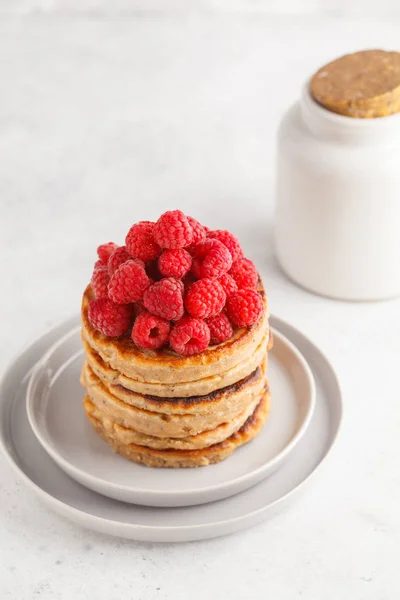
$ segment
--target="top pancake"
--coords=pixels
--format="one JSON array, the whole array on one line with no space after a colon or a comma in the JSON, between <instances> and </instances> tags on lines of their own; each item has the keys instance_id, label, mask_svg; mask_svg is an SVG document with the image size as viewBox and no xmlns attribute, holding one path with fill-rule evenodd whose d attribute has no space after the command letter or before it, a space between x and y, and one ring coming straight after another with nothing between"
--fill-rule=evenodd
<instances>
[{"instance_id":1,"label":"top pancake","mask_svg":"<svg viewBox=\"0 0 400 600\"><path fill-rule=\"evenodd\" d=\"M82 333L85 340L100 356L107 364L127 377L139 382L161 384L173 384L197 381L232 370L253 355L262 342L269 337L268 310L266 297L263 286L260 280L259 291L264 300L265 310L259 321L249 328L242 328L235 331L233 336L224 343L215 346L211 346L199 354L188 356L182 356L169 349L164 349L155 351L138 348L129 337L117 338L108 338L91 326L88 319L88 306L93 297L91 287L87 287L83 295L81 315L82 319ZM244 374L240 372L239 380L255 369L254 365L249 373Z\"/></svg>"}]
</instances>

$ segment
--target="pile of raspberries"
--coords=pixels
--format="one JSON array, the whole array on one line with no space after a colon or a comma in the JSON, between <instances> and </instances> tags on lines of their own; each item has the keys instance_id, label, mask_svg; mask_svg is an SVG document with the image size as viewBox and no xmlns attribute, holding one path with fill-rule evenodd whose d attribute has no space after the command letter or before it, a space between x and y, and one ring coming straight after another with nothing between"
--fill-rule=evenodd
<instances>
[{"instance_id":1,"label":"pile of raspberries","mask_svg":"<svg viewBox=\"0 0 400 600\"><path fill-rule=\"evenodd\" d=\"M222 343L233 335L233 327L249 327L259 319L263 311L263 301L257 290L258 274L254 264L244 256L238 240L230 232L223 230L210 231L193 218L185 215L179 210L165 212L156 222L144 221L132 225L126 237L124 246L118 246L112 242L101 245L97 251L98 257L91 280L91 287L95 298L89 303L88 316L91 325L107 337L118 337L130 334L133 341L138 347L157 350L168 344L176 352L182 355L197 354L211 345Z\"/></svg>"}]
</instances>

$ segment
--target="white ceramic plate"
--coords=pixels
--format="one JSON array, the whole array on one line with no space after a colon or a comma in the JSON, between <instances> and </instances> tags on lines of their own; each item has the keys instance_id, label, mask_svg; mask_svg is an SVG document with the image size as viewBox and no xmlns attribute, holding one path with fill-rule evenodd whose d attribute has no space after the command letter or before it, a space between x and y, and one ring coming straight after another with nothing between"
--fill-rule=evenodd
<instances>
[{"instance_id":1,"label":"white ceramic plate","mask_svg":"<svg viewBox=\"0 0 400 600\"><path fill-rule=\"evenodd\" d=\"M334 370L322 353L302 334L290 325L276 318L272 318L271 323L300 349L312 370L316 385L316 406L309 428L294 452L279 470L259 484L237 495L227 499L199 506L178 508L148 508L124 503L104 497L82 486L66 475L45 452L31 430L26 411L26 393L28 381L35 363L56 341L78 323L78 319L71 319L46 334L18 356L10 366L0 386L0 446L13 468L25 482L47 505L58 513L81 525L103 533L127 538L152 542L185 541L210 538L231 533L256 524L274 515L292 502L309 481L329 452L338 434L342 415L342 403L340 390Z\"/></svg>"},{"instance_id":2,"label":"white ceramic plate","mask_svg":"<svg viewBox=\"0 0 400 600\"><path fill-rule=\"evenodd\" d=\"M80 331L78 326L59 340L39 363L32 376L27 390L27 410L30 423L37 438L47 452L63 470L81 484L108 497L145 506L171 507L195 505L222 499L242 491L256 484L269 475L289 456L303 436L310 422L315 404L315 388L313 376L306 362L293 344L275 330L274 335L274 347L269 354L268 369L268 378L272 396L271 413L263 430L256 440L240 448L226 460L216 465L195 469L155 469L136 464L117 454L97 435L85 416L82 406L83 390L78 381L83 361Z\"/></svg>"}]
</instances>

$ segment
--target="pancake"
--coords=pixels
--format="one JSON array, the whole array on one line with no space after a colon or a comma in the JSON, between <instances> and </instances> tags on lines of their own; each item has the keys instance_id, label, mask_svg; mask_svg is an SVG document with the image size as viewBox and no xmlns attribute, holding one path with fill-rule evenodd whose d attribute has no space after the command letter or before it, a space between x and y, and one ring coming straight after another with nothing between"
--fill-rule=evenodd
<instances>
[{"instance_id":1,"label":"pancake","mask_svg":"<svg viewBox=\"0 0 400 600\"><path fill-rule=\"evenodd\" d=\"M91 326L88 319L88 307L93 296L90 286L87 287L83 296L81 313L83 338L110 368L132 381L130 387L121 381L119 383L141 393L162 396L168 395L158 384L170 384L172 395L183 396L201 395L237 381L250 374L260 362L268 344L269 333L267 300L261 281L259 289L264 301L265 309L262 317L251 327L237 329L229 340L215 346L210 346L201 353L189 356L180 356L168 348L155 351L138 348L128 336L120 338L108 338ZM255 363L253 355L258 355ZM228 382L223 377L227 374ZM189 386L192 381L195 386Z\"/></svg>"},{"instance_id":2,"label":"pancake","mask_svg":"<svg viewBox=\"0 0 400 600\"><path fill-rule=\"evenodd\" d=\"M222 442L241 428L260 402L260 398L255 399L236 417L227 422L223 422L214 429L201 432L195 435L182 438L164 437L157 437L139 432L134 429L124 427L115 423L106 413L93 404L87 395L84 400L84 404L86 412L90 412L94 418L102 422L104 430L108 432L106 434L118 444L126 445L133 444L144 446L155 449L169 449L186 450L201 449Z\"/></svg>"},{"instance_id":3,"label":"pancake","mask_svg":"<svg viewBox=\"0 0 400 600\"><path fill-rule=\"evenodd\" d=\"M160 398L141 396L137 394L132 394L126 389L124 393L119 389L119 397L113 394L115 387L107 387L96 375L86 363L82 371L82 382L92 403L110 419L117 424L144 434L159 437L185 438L206 431L212 430L224 423L239 417L248 406L259 400L264 392L266 384L265 374L261 366L252 375L239 383L206 396L190 398ZM123 401L121 397L130 402Z\"/></svg>"},{"instance_id":4,"label":"pancake","mask_svg":"<svg viewBox=\"0 0 400 600\"><path fill-rule=\"evenodd\" d=\"M269 393L267 390L253 412L240 429L223 441L205 448L188 450L184 449L156 449L133 443L124 443L116 438L114 429L110 430L107 417L105 419L101 411L94 413L93 404L85 398L84 407L87 416L98 434L117 452L134 462L143 464L152 467L167 467L171 468L205 466L219 462L223 460L233 453L235 449L255 438L261 430L266 420L269 411L270 403Z\"/></svg>"},{"instance_id":5,"label":"pancake","mask_svg":"<svg viewBox=\"0 0 400 600\"><path fill-rule=\"evenodd\" d=\"M91 368L102 381L107 385L121 386L123 388L139 394L165 398L203 396L225 387L235 384L251 374L267 358L267 351L271 346L272 338L268 329L259 345L250 356L228 371L202 378L196 381L168 383L153 383L129 377L110 366L88 343L83 334L82 342L87 361Z\"/></svg>"},{"instance_id":6,"label":"pancake","mask_svg":"<svg viewBox=\"0 0 400 600\"><path fill-rule=\"evenodd\" d=\"M265 354L260 365L249 375L235 383L203 395L199 394L190 397L168 396L156 396L135 392L119 384L110 383L101 371L94 370L90 361L86 360L83 366L83 385L87 384L93 387L102 383L109 393L125 403L141 409L168 414L185 414L189 412L199 414L207 414L212 412L223 413L233 407L235 403L240 403L252 385L260 381L267 369L267 354Z\"/></svg>"}]
</instances>

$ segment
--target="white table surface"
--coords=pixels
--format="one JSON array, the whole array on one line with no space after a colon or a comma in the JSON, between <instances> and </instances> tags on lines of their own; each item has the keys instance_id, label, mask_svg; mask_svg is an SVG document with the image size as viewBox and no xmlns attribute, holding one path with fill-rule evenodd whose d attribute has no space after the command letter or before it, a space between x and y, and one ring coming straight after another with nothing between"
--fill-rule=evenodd
<instances>
[{"instance_id":1,"label":"white table surface","mask_svg":"<svg viewBox=\"0 0 400 600\"><path fill-rule=\"evenodd\" d=\"M0 599L154 600L193 600L221 598L240 599L390 600L399 598L400 498L400 396L399 392L400 302L342 303L316 297L294 286L280 272L272 251L274 137L278 120L287 105L294 101L305 78L321 63L341 53L364 47L399 47L400 19L348 20L332 16L296 16L231 13L115 15L33 14L3 17L0 23L0 234L2 274L0 367L2 371L21 346L78 309L82 290L90 275L96 244L112 239L120 242L133 221L156 218L164 209L179 207L213 227L228 227L241 238L247 254L257 262L269 292L271 311L296 325L321 347L337 369L345 395L345 420L338 446L314 484L297 504L274 520L231 537L182 545L150 545L115 539L83 530L51 513L18 479L3 460L0 464Z\"/></svg>"}]
</instances>

